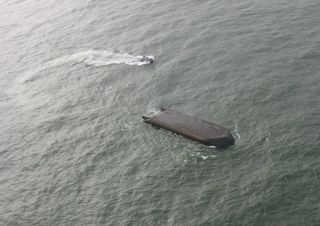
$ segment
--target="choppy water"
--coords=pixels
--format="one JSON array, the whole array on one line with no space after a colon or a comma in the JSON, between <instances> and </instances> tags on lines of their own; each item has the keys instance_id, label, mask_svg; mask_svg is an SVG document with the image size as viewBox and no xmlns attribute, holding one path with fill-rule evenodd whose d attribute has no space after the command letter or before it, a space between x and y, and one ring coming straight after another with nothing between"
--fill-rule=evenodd
<instances>
[{"instance_id":1,"label":"choppy water","mask_svg":"<svg viewBox=\"0 0 320 226\"><path fill-rule=\"evenodd\" d=\"M11 0L1 2L0 13L0 91L0 225L320 225L320 154L319 149L320 103L320 1L307 0L181 1L102 1L98 0L60 1ZM142 122L140 115L157 111L161 107L172 108L236 129L239 140L234 147L221 151L201 145L163 130L157 130ZM155 64L139 66L139 57L144 54L155 56Z\"/></svg>"}]
</instances>

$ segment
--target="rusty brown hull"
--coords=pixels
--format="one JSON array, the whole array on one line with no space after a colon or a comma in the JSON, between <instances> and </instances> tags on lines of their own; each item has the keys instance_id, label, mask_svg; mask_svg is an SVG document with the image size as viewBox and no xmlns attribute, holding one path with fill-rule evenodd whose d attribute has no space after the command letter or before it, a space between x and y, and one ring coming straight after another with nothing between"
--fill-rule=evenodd
<instances>
[{"instance_id":1,"label":"rusty brown hull","mask_svg":"<svg viewBox=\"0 0 320 226\"><path fill-rule=\"evenodd\" d=\"M231 134L229 129L223 127L207 121L188 115L172 110L162 109L162 111L151 116L142 116L145 122L168 130L184 136L208 146L214 146L222 148L228 147L234 144L235 140Z\"/></svg>"}]
</instances>

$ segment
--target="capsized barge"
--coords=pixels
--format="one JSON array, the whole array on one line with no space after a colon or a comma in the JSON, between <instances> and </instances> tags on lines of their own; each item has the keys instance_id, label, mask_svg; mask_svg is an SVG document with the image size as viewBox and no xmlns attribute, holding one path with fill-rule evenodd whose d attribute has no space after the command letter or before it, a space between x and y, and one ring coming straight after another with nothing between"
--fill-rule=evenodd
<instances>
[{"instance_id":1,"label":"capsized barge","mask_svg":"<svg viewBox=\"0 0 320 226\"><path fill-rule=\"evenodd\" d=\"M158 127L166 129L173 132L184 136L208 146L214 146L220 148L226 148L234 144L235 140L231 133L231 130L207 121L188 115L172 110L162 109L160 110L162 111L150 116L142 116L143 120L147 123Z\"/></svg>"}]
</instances>

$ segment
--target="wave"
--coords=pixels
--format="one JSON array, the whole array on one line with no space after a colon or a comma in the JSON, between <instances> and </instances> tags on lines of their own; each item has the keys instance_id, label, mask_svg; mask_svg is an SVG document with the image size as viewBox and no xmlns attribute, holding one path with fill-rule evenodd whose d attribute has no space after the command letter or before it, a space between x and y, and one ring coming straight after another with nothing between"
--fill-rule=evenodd
<instances>
[{"instance_id":1,"label":"wave","mask_svg":"<svg viewBox=\"0 0 320 226\"><path fill-rule=\"evenodd\" d=\"M114 53L110 51L104 50L90 50L86 51L79 52L74 54L61 57L48 61L44 62L42 66L25 72L22 77L22 82L26 82L34 80L33 76L41 71L59 66L72 62L77 63L82 63L88 66L94 66L96 67L101 66L105 66L114 64L118 64L135 65L140 66L145 65L151 63L148 61L140 61L144 57L140 55L135 56L127 53ZM154 56L146 56L150 58L154 60Z\"/></svg>"}]
</instances>

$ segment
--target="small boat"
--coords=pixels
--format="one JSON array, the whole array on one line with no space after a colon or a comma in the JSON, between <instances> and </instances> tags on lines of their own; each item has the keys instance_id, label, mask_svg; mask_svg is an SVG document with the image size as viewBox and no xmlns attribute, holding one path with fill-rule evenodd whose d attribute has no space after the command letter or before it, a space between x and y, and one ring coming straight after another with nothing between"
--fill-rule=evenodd
<instances>
[{"instance_id":1,"label":"small boat","mask_svg":"<svg viewBox=\"0 0 320 226\"><path fill-rule=\"evenodd\" d=\"M143 120L147 123L173 132L184 136L208 146L214 146L220 148L227 148L235 143L235 139L231 134L231 130L207 121L188 115L178 112L173 110L161 109L161 111L153 115L149 116L142 116Z\"/></svg>"},{"instance_id":2,"label":"small boat","mask_svg":"<svg viewBox=\"0 0 320 226\"><path fill-rule=\"evenodd\" d=\"M151 56L142 56L139 60L142 62L147 62L148 64L152 64L154 62L154 58Z\"/></svg>"}]
</instances>

